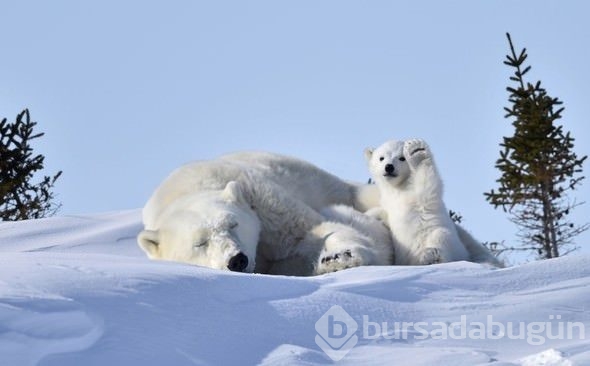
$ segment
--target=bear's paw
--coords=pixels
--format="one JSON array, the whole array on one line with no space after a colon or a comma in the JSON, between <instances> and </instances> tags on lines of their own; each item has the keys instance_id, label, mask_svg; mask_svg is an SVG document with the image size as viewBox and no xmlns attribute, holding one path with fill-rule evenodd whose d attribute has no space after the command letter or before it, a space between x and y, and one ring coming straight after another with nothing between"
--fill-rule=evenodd
<instances>
[{"instance_id":1,"label":"bear's paw","mask_svg":"<svg viewBox=\"0 0 590 366\"><path fill-rule=\"evenodd\" d=\"M427 265L436 264L444 262L442 258L440 250L437 248L426 248L421 254L420 258L419 263L423 265Z\"/></svg>"},{"instance_id":2,"label":"bear's paw","mask_svg":"<svg viewBox=\"0 0 590 366\"><path fill-rule=\"evenodd\" d=\"M411 139L404 142L403 152L404 156L410 165L414 167L418 166L422 161L431 157L430 150L427 144L424 140L420 139Z\"/></svg>"},{"instance_id":3,"label":"bear's paw","mask_svg":"<svg viewBox=\"0 0 590 366\"><path fill-rule=\"evenodd\" d=\"M363 260L361 255L350 249L340 251L336 252L332 252L328 251L323 252L319 259L318 264L316 268L316 273L319 274L334 272L345 269L359 266L363 265Z\"/></svg>"}]
</instances>

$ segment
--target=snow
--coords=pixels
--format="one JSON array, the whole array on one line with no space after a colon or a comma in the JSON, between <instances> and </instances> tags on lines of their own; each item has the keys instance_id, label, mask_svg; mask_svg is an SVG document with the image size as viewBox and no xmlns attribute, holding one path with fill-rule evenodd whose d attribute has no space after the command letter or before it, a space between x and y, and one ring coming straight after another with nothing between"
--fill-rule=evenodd
<instances>
[{"instance_id":1,"label":"snow","mask_svg":"<svg viewBox=\"0 0 590 366\"><path fill-rule=\"evenodd\" d=\"M562 353L553 349L549 349L549 350L533 355L526 357L521 360L523 366L570 366L573 364L568 360L563 358Z\"/></svg>"},{"instance_id":2,"label":"snow","mask_svg":"<svg viewBox=\"0 0 590 366\"><path fill-rule=\"evenodd\" d=\"M316 277L304 278L233 273L169 262L149 261L136 245L135 238L141 227L139 210L85 216L64 217L0 224L0 365L178 365L319 365L335 363L345 365L544 365L558 366L590 364L590 311L590 256L576 255L502 269L464 262L412 267L362 267ZM351 338L357 336L357 342L348 352L333 350L331 356L342 358L336 362L315 343L322 326L315 323L335 305L340 306L358 326ZM572 325L572 336L568 336L566 323ZM415 324L402 330L402 322ZM519 323L526 332L519 337ZM340 324L335 316L331 324ZM539 333L538 324L546 328Z\"/></svg>"}]
</instances>

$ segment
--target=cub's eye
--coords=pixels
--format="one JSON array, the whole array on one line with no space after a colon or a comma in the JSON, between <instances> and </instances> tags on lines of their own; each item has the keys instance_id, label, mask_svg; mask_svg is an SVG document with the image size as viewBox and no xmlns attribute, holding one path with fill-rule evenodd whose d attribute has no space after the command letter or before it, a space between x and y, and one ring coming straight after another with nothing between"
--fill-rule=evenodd
<instances>
[{"instance_id":1,"label":"cub's eye","mask_svg":"<svg viewBox=\"0 0 590 366\"><path fill-rule=\"evenodd\" d=\"M195 243L194 246L195 248L204 246L205 245L208 243L208 239L204 239L206 240L202 240Z\"/></svg>"},{"instance_id":2,"label":"cub's eye","mask_svg":"<svg viewBox=\"0 0 590 366\"><path fill-rule=\"evenodd\" d=\"M379 161L383 161L384 159L384 157L381 157L380 156Z\"/></svg>"},{"instance_id":3,"label":"cub's eye","mask_svg":"<svg viewBox=\"0 0 590 366\"><path fill-rule=\"evenodd\" d=\"M229 229L232 230L230 229L234 229L238 226L238 222L232 222L229 225Z\"/></svg>"},{"instance_id":4,"label":"cub's eye","mask_svg":"<svg viewBox=\"0 0 590 366\"><path fill-rule=\"evenodd\" d=\"M403 161L401 162L406 161L406 158L402 156L402 157L399 158L399 161Z\"/></svg>"}]
</instances>

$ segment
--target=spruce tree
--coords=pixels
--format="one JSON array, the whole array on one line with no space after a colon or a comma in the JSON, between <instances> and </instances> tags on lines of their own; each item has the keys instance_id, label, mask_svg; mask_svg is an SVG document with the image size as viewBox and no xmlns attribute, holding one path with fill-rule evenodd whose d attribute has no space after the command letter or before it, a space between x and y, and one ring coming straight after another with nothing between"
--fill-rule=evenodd
<instances>
[{"instance_id":1,"label":"spruce tree","mask_svg":"<svg viewBox=\"0 0 590 366\"><path fill-rule=\"evenodd\" d=\"M26 109L17 116L15 123L9 123L6 118L0 121L0 220L11 221L45 217L53 214L59 209L59 204L53 203L54 195L52 191L55 182L61 174L61 170L53 176L45 176L38 182L33 182L34 173L44 168L44 155L34 155L30 142L42 136L44 133L34 133L33 129L37 123L30 120L29 111Z\"/></svg>"},{"instance_id":2,"label":"spruce tree","mask_svg":"<svg viewBox=\"0 0 590 366\"><path fill-rule=\"evenodd\" d=\"M500 206L511 215L511 219L519 228L518 235L521 241L521 246L512 249L534 250L539 258L551 258L566 254L575 248L573 238L589 228L588 223L577 225L568 220L568 216L576 206L584 203L569 199L568 193L576 188L585 177L579 175L587 155L580 158L573 152L574 138L557 123L564 109L560 100L549 96L538 80L534 85L525 81L524 77L532 68L524 64L527 57L526 48L517 54L509 34L507 34L510 50L504 63L514 69L514 75L509 78L516 84L508 87L510 107L505 108L507 118L513 120L514 132L513 137L505 137L500 145L503 149L495 165L501 172L501 177L496 181L499 185L498 189L485 193L486 200L496 208Z\"/></svg>"}]
</instances>

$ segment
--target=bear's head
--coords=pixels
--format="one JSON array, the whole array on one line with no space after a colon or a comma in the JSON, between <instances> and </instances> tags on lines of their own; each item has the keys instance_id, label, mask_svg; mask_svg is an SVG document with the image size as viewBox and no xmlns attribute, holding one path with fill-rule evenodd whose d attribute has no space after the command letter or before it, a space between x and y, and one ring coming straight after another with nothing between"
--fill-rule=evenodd
<instances>
[{"instance_id":1,"label":"bear's head","mask_svg":"<svg viewBox=\"0 0 590 366\"><path fill-rule=\"evenodd\" d=\"M168 206L160 218L157 230L143 230L138 236L139 245L151 259L176 261L213 268L242 272L254 272L256 251L260 233L260 222L258 216L244 197L242 190L237 182L229 182L224 189L199 192L187 197L183 197Z\"/></svg>"},{"instance_id":2,"label":"bear's head","mask_svg":"<svg viewBox=\"0 0 590 366\"><path fill-rule=\"evenodd\" d=\"M367 161L370 172L374 181L380 186L400 186L408 180L411 171L403 151L404 149L404 141L389 140L376 149L369 148L365 149L365 157Z\"/></svg>"}]
</instances>

